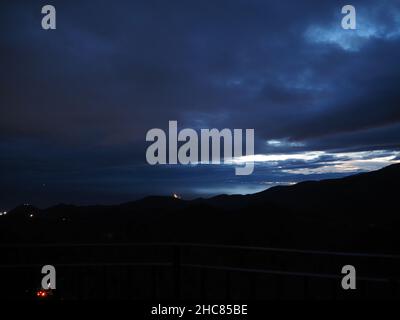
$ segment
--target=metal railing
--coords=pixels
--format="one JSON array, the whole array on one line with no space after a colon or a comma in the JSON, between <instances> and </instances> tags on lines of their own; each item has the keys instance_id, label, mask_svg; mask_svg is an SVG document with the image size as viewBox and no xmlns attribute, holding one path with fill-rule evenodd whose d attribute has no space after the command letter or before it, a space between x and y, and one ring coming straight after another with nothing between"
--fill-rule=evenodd
<instances>
[{"instance_id":1,"label":"metal railing","mask_svg":"<svg viewBox=\"0 0 400 320\"><path fill-rule=\"evenodd\" d=\"M399 282L400 255L291 249L264 247L186 243L77 243L73 244L0 244L0 254L3 258L0 267L1 272L7 279L16 278L11 275L23 274L25 279L30 277L40 284L40 268L45 264L53 264L57 269L57 276L64 276L64 284L78 276L77 285L73 290L65 291L63 298L90 298L86 293L90 288L89 284L79 285L92 276L96 284L103 282L100 286L104 297L108 298L108 292L113 291L113 284L108 283L107 278L114 278L123 273L122 278L131 278L133 273L138 277L147 270L152 274L147 286L153 288L152 293L145 298L160 298L159 292L164 290L166 298L186 299L188 290L196 291L198 299L206 299L218 292L218 298L227 299L263 299L262 290L274 288L268 297L274 299L285 299L293 291L297 292L296 298L321 298L318 287L322 284L330 284L322 291L327 299L345 298L350 296L340 288L342 276L340 267L346 264L354 265L357 270L358 297L369 297L375 293L375 287L379 288L376 294L378 298L399 298L398 286ZM138 293L134 284L121 289L114 297L123 299L132 290ZM247 294L236 296L239 290L234 288L239 282L251 285ZM188 289L187 279L198 280L199 286ZM160 272L164 273L164 281L160 281ZM260 280L264 277L268 278L266 284ZM57 291L63 292L62 286L58 285ZM219 287L213 282L211 278L219 282ZM292 284L299 280L301 284ZM91 275L89 270L95 270ZM18 296L18 290L14 293Z\"/></svg>"}]
</instances>

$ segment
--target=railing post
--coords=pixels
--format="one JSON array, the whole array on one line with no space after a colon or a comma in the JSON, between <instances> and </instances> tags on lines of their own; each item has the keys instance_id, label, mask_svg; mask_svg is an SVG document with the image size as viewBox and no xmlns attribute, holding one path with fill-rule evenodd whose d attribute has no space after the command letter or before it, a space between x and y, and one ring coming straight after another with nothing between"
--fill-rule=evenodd
<instances>
[{"instance_id":1,"label":"railing post","mask_svg":"<svg viewBox=\"0 0 400 320\"><path fill-rule=\"evenodd\" d=\"M277 274L276 276L275 274L275 281L276 279L275 286L275 296L276 300L281 300L283 295L283 280L282 275Z\"/></svg>"},{"instance_id":2,"label":"railing post","mask_svg":"<svg viewBox=\"0 0 400 320\"><path fill-rule=\"evenodd\" d=\"M200 274L201 290L200 295L201 293L201 300L203 301L205 300L207 295L206 288L206 283L207 279L206 273L207 269L203 267L203 268L200 269Z\"/></svg>"},{"instance_id":3,"label":"railing post","mask_svg":"<svg viewBox=\"0 0 400 320\"><path fill-rule=\"evenodd\" d=\"M226 300L230 300L231 298L231 273L230 271L226 271Z\"/></svg>"},{"instance_id":4,"label":"railing post","mask_svg":"<svg viewBox=\"0 0 400 320\"><path fill-rule=\"evenodd\" d=\"M397 297L397 292L398 294L397 290L398 284L396 280L394 279L390 279L389 285L390 287L390 291L391 299L395 300Z\"/></svg>"},{"instance_id":5,"label":"railing post","mask_svg":"<svg viewBox=\"0 0 400 320\"><path fill-rule=\"evenodd\" d=\"M331 281L332 297L332 300L337 300L337 284L338 280L336 279L332 280Z\"/></svg>"},{"instance_id":6,"label":"railing post","mask_svg":"<svg viewBox=\"0 0 400 320\"><path fill-rule=\"evenodd\" d=\"M157 286L158 274L155 266L154 265L151 269L152 277L152 299L156 300L158 296Z\"/></svg>"},{"instance_id":7,"label":"railing post","mask_svg":"<svg viewBox=\"0 0 400 320\"><path fill-rule=\"evenodd\" d=\"M304 299L308 299L309 297L309 285L310 285L308 276L304 276L303 278L304 284Z\"/></svg>"},{"instance_id":8,"label":"railing post","mask_svg":"<svg viewBox=\"0 0 400 320\"><path fill-rule=\"evenodd\" d=\"M181 283L181 249L179 245L174 245L173 248L173 269L174 289L174 296L176 300L180 299Z\"/></svg>"}]
</instances>

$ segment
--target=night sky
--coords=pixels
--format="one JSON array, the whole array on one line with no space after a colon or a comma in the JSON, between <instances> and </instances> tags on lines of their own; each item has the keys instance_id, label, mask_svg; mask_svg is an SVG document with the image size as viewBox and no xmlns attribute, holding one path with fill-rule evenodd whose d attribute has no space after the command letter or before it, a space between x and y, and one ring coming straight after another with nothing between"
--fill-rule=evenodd
<instances>
[{"instance_id":1,"label":"night sky","mask_svg":"<svg viewBox=\"0 0 400 320\"><path fill-rule=\"evenodd\" d=\"M187 198L228 193L253 193L278 184L289 184L305 180L338 177L357 172L377 169L400 160L400 1L287 1L248 0L116 1L7 1L0 2L0 210L6 210L24 202L43 207L59 203L98 204L119 203L154 194L169 195L176 192ZM153 128L168 128L168 120L177 120L179 128L255 128L255 172L249 176L236 176L233 165L177 165L151 166L146 163L146 132ZM355 5L357 12L357 30L342 30L341 25L341 7L347 4ZM57 30L41 29L41 7L50 3L57 8Z\"/></svg>"}]
</instances>

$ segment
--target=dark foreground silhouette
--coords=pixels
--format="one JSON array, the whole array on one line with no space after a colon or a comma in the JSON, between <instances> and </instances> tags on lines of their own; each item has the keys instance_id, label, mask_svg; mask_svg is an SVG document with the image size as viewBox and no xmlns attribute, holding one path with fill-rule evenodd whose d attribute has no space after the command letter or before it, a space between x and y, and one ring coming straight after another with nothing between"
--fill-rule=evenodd
<instances>
[{"instance_id":1,"label":"dark foreground silhouette","mask_svg":"<svg viewBox=\"0 0 400 320\"><path fill-rule=\"evenodd\" d=\"M400 165L392 165L377 171L359 174L340 179L304 182L291 186L275 187L253 195L218 196L208 199L182 200L171 197L154 196L115 206L78 206L61 204L43 210L30 205L19 206L0 219L1 257L9 273L5 278L13 288L13 297L32 297L35 284L40 287L40 266L44 264L59 265L63 270L60 282L64 284L57 292L61 298L133 298L170 297L172 291L175 298L195 298L203 294L217 298L232 297L244 298L321 297L334 298L340 296L340 266L353 263L359 266L360 274L367 278L379 278L384 282L370 283L357 291L357 295L385 298L398 297L397 284L399 264L396 254L400 253L398 197L400 186ZM297 249L292 251L244 249L250 247ZM256 272L256 278L241 269L268 270L272 272ZM24 280L16 281L11 272L20 274ZM297 279L297 286L291 282L284 284L288 277ZM362 253L366 256L345 255L349 252ZM192 246L193 243L225 246ZM367 256L371 253L385 254L390 256ZM305 251L310 249L327 253L316 253ZM278 274L293 271L294 275ZM335 277L317 277L328 274ZM378 291L377 284L383 284ZM317 289L325 284L325 289ZM131 286L134 281L136 290ZM340 252L345 254L330 254Z\"/></svg>"}]
</instances>

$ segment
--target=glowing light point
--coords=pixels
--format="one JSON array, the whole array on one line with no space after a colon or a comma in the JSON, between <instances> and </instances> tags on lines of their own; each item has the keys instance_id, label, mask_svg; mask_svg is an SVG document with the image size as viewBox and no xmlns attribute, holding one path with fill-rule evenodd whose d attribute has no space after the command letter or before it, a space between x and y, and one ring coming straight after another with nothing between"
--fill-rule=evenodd
<instances>
[{"instance_id":1,"label":"glowing light point","mask_svg":"<svg viewBox=\"0 0 400 320\"><path fill-rule=\"evenodd\" d=\"M36 292L37 297L41 298L45 298L49 295L48 294L45 290L39 290L38 292L37 290L37 294Z\"/></svg>"}]
</instances>

